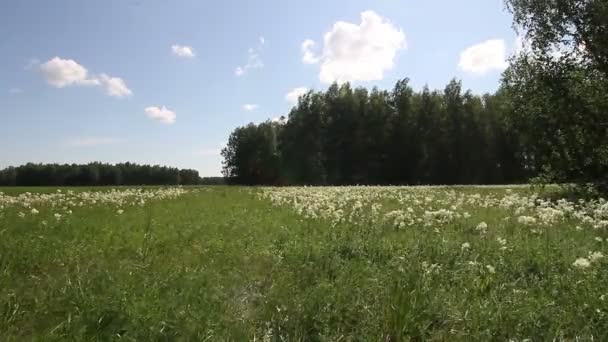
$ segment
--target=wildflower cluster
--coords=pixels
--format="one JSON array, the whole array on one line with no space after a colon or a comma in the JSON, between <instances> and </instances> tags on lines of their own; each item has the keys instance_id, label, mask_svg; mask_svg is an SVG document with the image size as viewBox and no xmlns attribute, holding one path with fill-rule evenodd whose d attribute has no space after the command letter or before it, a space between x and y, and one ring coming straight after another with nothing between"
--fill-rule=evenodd
<instances>
[{"instance_id":1,"label":"wildflower cluster","mask_svg":"<svg viewBox=\"0 0 608 342\"><path fill-rule=\"evenodd\" d=\"M110 205L116 207L116 214L122 214L125 210L122 208L133 206L143 206L149 201L155 200L172 199L179 197L192 190L187 190L181 187L173 187L171 188L143 189L137 188L119 189L113 189L105 191L81 191L81 192L70 190L64 191L59 189L51 193L43 193L25 192L13 197L0 191L0 215L3 215L3 211L13 208L18 210L18 216L23 219L29 215L34 216L38 215L43 208L46 208L53 213L54 219L59 220L73 213L73 210L94 206Z\"/></svg>"},{"instance_id":2,"label":"wildflower cluster","mask_svg":"<svg viewBox=\"0 0 608 342\"><path fill-rule=\"evenodd\" d=\"M475 233L482 239L487 236L493 240L497 250L510 251L514 245L507 243L506 231L531 234L539 238L549 230L559 226L594 235L590 239L600 242L605 240L601 237L608 226L608 202L603 199L571 202L565 199L554 201L543 199L539 194L509 189L502 191L485 191L473 192L457 191L454 187L430 186L416 186L414 187L313 187L263 188L259 196L277 206L289 207L304 218L329 221L334 228L341 224L363 226L374 229L391 228L399 230L421 229L439 232L449 225L456 225ZM573 265L579 268L586 268L586 259L589 263L599 260L598 253L578 260ZM491 213L492 220L480 220L471 216L470 211L479 213L480 209ZM458 244L462 251L471 249L471 242L461 240Z\"/></svg>"}]
</instances>

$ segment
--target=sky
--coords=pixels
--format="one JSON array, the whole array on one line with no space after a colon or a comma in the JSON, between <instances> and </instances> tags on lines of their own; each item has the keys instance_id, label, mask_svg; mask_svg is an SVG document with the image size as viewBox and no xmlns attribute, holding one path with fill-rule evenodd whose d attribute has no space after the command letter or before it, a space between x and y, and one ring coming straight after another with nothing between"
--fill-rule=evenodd
<instances>
[{"instance_id":1,"label":"sky","mask_svg":"<svg viewBox=\"0 0 608 342\"><path fill-rule=\"evenodd\" d=\"M234 127L287 115L300 94L309 89L324 90L333 82L350 82L355 86L390 89L397 80L408 77L415 90L427 85L433 89L443 89L452 77L461 79L465 88L477 93L496 91L507 58L516 50L516 35L511 26L512 19L500 0L375 0L241 1L161 0L116 0L94 1L70 0L1 0L0 8L0 168L32 162L40 163L133 162L196 169L203 176L219 176L221 171L220 151Z\"/></svg>"}]
</instances>

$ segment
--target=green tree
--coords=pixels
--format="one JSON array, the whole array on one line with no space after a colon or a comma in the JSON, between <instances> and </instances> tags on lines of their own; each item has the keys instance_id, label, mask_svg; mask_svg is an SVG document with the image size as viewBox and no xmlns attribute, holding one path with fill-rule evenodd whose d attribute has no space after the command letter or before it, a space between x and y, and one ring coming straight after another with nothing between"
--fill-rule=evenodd
<instances>
[{"instance_id":1,"label":"green tree","mask_svg":"<svg viewBox=\"0 0 608 342\"><path fill-rule=\"evenodd\" d=\"M524 156L527 164L541 169L550 181L564 182L595 183L607 190L608 152L608 69L608 0L560 0L550 1L528 0L506 0L507 6L514 15L514 25L524 36L529 46L513 59L510 67L505 73L503 81L504 92L509 100L518 129L524 134L525 142L530 148Z\"/></svg>"}]
</instances>

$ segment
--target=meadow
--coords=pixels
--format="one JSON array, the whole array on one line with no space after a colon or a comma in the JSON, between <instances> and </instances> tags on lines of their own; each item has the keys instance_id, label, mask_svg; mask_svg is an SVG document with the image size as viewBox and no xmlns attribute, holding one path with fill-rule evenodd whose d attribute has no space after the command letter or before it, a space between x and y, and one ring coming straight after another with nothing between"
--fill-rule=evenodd
<instances>
[{"instance_id":1,"label":"meadow","mask_svg":"<svg viewBox=\"0 0 608 342\"><path fill-rule=\"evenodd\" d=\"M608 240L608 203L604 200L567 200L541 194L527 187L216 187L74 188L0 188L0 341L58 340L201 341L475 341L608 340L608 265L605 257Z\"/></svg>"}]
</instances>

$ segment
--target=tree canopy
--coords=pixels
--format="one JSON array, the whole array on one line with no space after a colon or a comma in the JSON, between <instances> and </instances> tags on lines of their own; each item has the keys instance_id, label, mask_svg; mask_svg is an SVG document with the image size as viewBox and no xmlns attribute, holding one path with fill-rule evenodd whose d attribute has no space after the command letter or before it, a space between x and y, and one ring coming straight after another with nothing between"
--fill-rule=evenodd
<instances>
[{"instance_id":1,"label":"tree canopy","mask_svg":"<svg viewBox=\"0 0 608 342\"><path fill-rule=\"evenodd\" d=\"M391 92L376 89L352 88L350 84L333 84L324 92L309 92L301 97L284 122L267 122L239 127L231 134L226 147L222 152L224 159L224 175L235 184L309 184L313 185L380 184L479 184L525 182L537 167L528 156L521 136L512 128L509 112L510 108L503 92L478 96L463 90L460 81L453 80L441 91L432 91L426 88L417 93L410 87L408 78L397 82Z\"/></svg>"},{"instance_id":2,"label":"tree canopy","mask_svg":"<svg viewBox=\"0 0 608 342\"><path fill-rule=\"evenodd\" d=\"M524 49L512 58L510 67L504 74L502 86L510 102L516 127L526 138L525 145L532 151L548 180L561 182L593 183L608 190L608 0L559 0L551 1L529 0L506 0L507 6L514 15L514 25L522 34L526 43Z\"/></svg>"},{"instance_id":3,"label":"tree canopy","mask_svg":"<svg viewBox=\"0 0 608 342\"><path fill-rule=\"evenodd\" d=\"M194 170L173 168L156 165L141 165L130 163L123 163L114 165L95 162L86 164L38 164L30 163L16 167L9 167L0 171L0 185L5 186L103 186L126 185L195 185L201 182L198 171Z\"/></svg>"}]
</instances>

